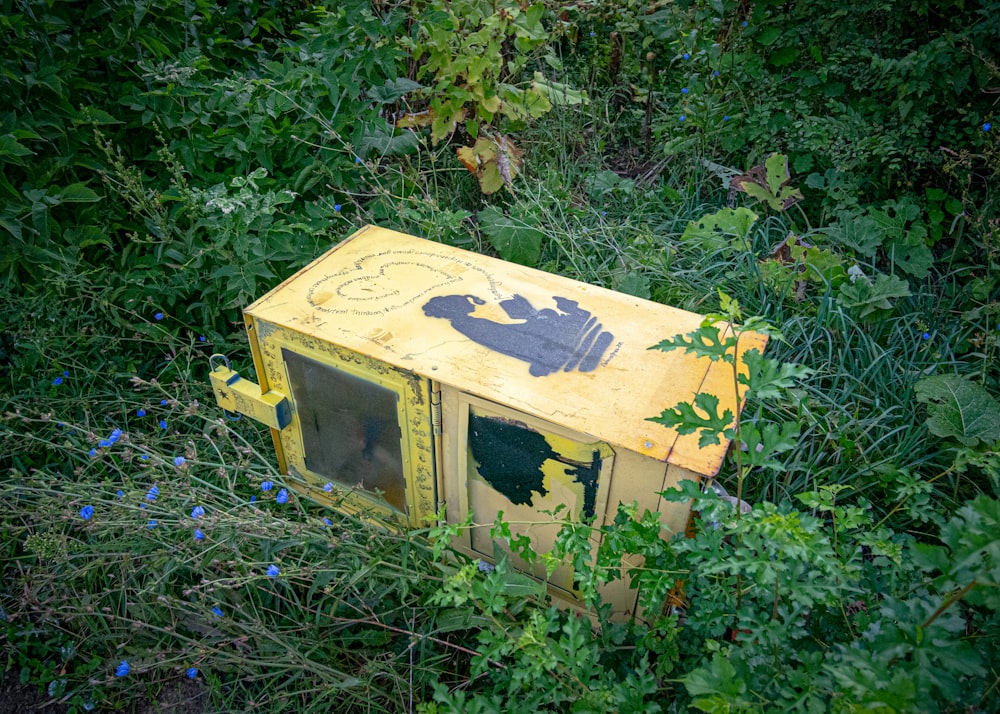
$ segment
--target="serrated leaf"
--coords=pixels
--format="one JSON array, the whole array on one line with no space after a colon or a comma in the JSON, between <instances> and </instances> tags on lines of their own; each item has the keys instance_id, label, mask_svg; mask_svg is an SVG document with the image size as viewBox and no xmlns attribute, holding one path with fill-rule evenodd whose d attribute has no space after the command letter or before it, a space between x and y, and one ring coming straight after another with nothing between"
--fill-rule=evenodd
<instances>
[{"instance_id":1,"label":"serrated leaf","mask_svg":"<svg viewBox=\"0 0 1000 714\"><path fill-rule=\"evenodd\" d=\"M786 210L803 199L802 191L787 185L790 178L786 155L773 153L761 164L754 166L745 173L732 178L729 185L729 200L734 201L735 192L742 191L756 199L765 202L773 209L779 211Z\"/></svg>"},{"instance_id":2,"label":"serrated leaf","mask_svg":"<svg viewBox=\"0 0 1000 714\"><path fill-rule=\"evenodd\" d=\"M763 357L757 348L746 351L743 355L743 361L747 367L748 373L738 375L738 382L748 387L754 398L760 400L781 398L785 391L795 386L798 380L806 378L815 372L806 367L792 363L785 363Z\"/></svg>"},{"instance_id":3,"label":"serrated leaf","mask_svg":"<svg viewBox=\"0 0 1000 714\"><path fill-rule=\"evenodd\" d=\"M706 357L714 361L720 360L733 365L735 360L734 354L737 338L733 335L728 335L725 339L721 339L721 332L718 327L708 324L703 324L696 331L666 339L648 348L666 352L675 349L682 349L699 357Z\"/></svg>"},{"instance_id":4,"label":"serrated leaf","mask_svg":"<svg viewBox=\"0 0 1000 714\"><path fill-rule=\"evenodd\" d=\"M851 211L842 211L837 214L837 221L823 231L827 236L840 245L847 247L866 257L873 257L885 238L885 233L874 219L868 216L863 216Z\"/></svg>"},{"instance_id":5,"label":"serrated leaf","mask_svg":"<svg viewBox=\"0 0 1000 714\"><path fill-rule=\"evenodd\" d=\"M684 435L700 432L699 448L720 444L721 439L733 439L733 434L730 428L734 420L733 412L727 409L719 416L719 399L714 394L700 393L694 397L694 404L683 402L671 409L664 410L659 417L648 417L647 420L675 429L679 434ZM705 417L695 411L695 407L705 413Z\"/></svg>"},{"instance_id":6,"label":"serrated leaf","mask_svg":"<svg viewBox=\"0 0 1000 714\"><path fill-rule=\"evenodd\" d=\"M933 434L945 438L954 437L967 446L974 446L981 442L992 444L1000 440L1000 403L984 388L959 375L938 375L919 380L914 387L917 401L928 405L929 416L927 422L928 427Z\"/></svg>"},{"instance_id":7,"label":"serrated leaf","mask_svg":"<svg viewBox=\"0 0 1000 714\"><path fill-rule=\"evenodd\" d=\"M873 284L864 278L859 278L853 283L844 283L839 290L837 297L838 304L861 320L882 311L892 309L892 300L910 296L911 292L906 282L894 276L878 275Z\"/></svg>"},{"instance_id":8,"label":"serrated leaf","mask_svg":"<svg viewBox=\"0 0 1000 714\"><path fill-rule=\"evenodd\" d=\"M798 424L794 422L784 422L780 424L769 423L764 425L762 430L753 424L741 424L740 436L746 448L745 464L751 466L782 470L783 466L773 458L775 455L789 451L796 447L800 431Z\"/></svg>"},{"instance_id":9,"label":"serrated leaf","mask_svg":"<svg viewBox=\"0 0 1000 714\"><path fill-rule=\"evenodd\" d=\"M541 246L544 235L540 230L522 221L516 221L495 207L487 207L479 212L479 225L493 246L504 260L530 266L536 265L541 254Z\"/></svg>"},{"instance_id":10,"label":"serrated leaf","mask_svg":"<svg viewBox=\"0 0 1000 714\"><path fill-rule=\"evenodd\" d=\"M20 157L34 154L33 151L19 143L15 137L10 134L0 136L0 156L7 156Z\"/></svg>"},{"instance_id":11,"label":"serrated leaf","mask_svg":"<svg viewBox=\"0 0 1000 714\"><path fill-rule=\"evenodd\" d=\"M397 156L415 153L419 148L419 139L416 133L406 130L395 130L386 123L380 122L375 124L365 126L357 146L357 152L359 156L366 159L372 156Z\"/></svg>"}]
</instances>

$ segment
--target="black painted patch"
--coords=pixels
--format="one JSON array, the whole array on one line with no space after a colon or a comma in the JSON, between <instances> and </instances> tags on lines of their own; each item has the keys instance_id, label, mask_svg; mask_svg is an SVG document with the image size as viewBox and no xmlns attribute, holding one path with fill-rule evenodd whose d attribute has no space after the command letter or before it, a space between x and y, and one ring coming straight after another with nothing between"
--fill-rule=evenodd
<instances>
[{"instance_id":1,"label":"black painted patch","mask_svg":"<svg viewBox=\"0 0 1000 714\"><path fill-rule=\"evenodd\" d=\"M517 424L499 418L480 416L470 413L468 441L480 475L488 484L515 504L533 506L534 494L543 497L549 492L544 485L543 463L550 459L569 466L563 471L583 487L584 502L581 515L586 522L592 521L595 515L598 480L602 463L600 452L594 449L591 463L581 463L567 458L555 451L542 434Z\"/></svg>"},{"instance_id":2,"label":"black painted patch","mask_svg":"<svg viewBox=\"0 0 1000 714\"><path fill-rule=\"evenodd\" d=\"M576 301L553 295L557 309L536 309L520 294L498 303L509 317L520 322L512 323L501 323L471 315L478 305L485 305L485 300L473 295L448 295L431 298L422 308L427 316L448 319L456 330L489 349L528 362L530 374L539 378L560 370L590 372L598 367L605 352L614 338L590 312L580 308Z\"/></svg>"}]
</instances>

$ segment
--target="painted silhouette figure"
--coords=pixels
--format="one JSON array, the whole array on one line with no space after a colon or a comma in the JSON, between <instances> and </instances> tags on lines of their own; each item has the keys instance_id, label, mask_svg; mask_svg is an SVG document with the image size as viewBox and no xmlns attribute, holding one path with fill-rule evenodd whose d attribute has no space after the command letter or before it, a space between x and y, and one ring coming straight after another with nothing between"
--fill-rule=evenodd
<instances>
[{"instance_id":1,"label":"painted silhouette figure","mask_svg":"<svg viewBox=\"0 0 1000 714\"><path fill-rule=\"evenodd\" d=\"M434 297L422 307L427 316L448 319L456 330L485 347L529 363L531 376L540 377L560 370L590 372L598 366L604 353L614 338L589 312L580 308L576 301L553 295L558 310L547 308L538 311L520 294L498 303L510 318L522 321L515 323L500 323L472 316L477 306L486 304L484 300L473 295L449 295Z\"/></svg>"}]
</instances>

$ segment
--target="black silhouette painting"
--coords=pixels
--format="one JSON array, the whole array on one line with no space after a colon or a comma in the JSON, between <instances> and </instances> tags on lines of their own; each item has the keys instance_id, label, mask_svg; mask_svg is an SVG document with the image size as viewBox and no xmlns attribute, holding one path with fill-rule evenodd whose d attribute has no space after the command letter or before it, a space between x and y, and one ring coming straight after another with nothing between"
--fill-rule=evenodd
<instances>
[{"instance_id":1,"label":"black silhouette painting","mask_svg":"<svg viewBox=\"0 0 1000 714\"><path fill-rule=\"evenodd\" d=\"M456 330L478 343L490 349L527 362L531 376L541 377L560 370L568 372L577 369L582 372L590 372L597 368L605 352L614 338L589 312L580 308L576 301L553 295L557 309L536 309L520 294L498 303L507 315L518 322L502 323L472 315L478 305L484 305L485 301L473 295L448 295L431 298L422 308L427 316L448 319Z\"/></svg>"},{"instance_id":2,"label":"black silhouette painting","mask_svg":"<svg viewBox=\"0 0 1000 714\"><path fill-rule=\"evenodd\" d=\"M568 466L563 472L583 487L583 500L582 517L589 523L595 515L598 480L602 462L600 452L594 449L592 461L585 463L574 461L556 452L542 434L503 419L469 414L469 444L473 457L478 464L477 471L488 484L515 504L533 506L534 494L543 497L549 492L544 485L543 464L549 459Z\"/></svg>"}]
</instances>

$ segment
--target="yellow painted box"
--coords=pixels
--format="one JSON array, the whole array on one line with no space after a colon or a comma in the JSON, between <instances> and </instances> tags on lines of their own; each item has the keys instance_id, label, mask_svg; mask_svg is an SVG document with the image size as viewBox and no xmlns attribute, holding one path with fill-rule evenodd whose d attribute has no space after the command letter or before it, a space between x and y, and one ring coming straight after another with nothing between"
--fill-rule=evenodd
<instances>
[{"instance_id":1,"label":"yellow painted box","mask_svg":"<svg viewBox=\"0 0 1000 714\"><path fill-rule=\"evenodd\" d=\"M245 320L259 386L218 363L210 374L220 406L252 416L271 426L281 470L296 476L311 495L395 527L423 527L442 511L449 522L460 523L470 512L475 525L455 545L472 556L492 561L497 551L489 529L501 511L515 533L527 535L539 552L548 550L559 527L545 510L601 524L613 521L619 503L637 502L639 509L660 512L667 533L685 531L691 508L663 500L658 494L685 479L700 480L717 474L728 444L699 449L697 434L685 436L646 419L706 391L720 397L720 410L737 408L730 367L682 352L649 350L661 340L697 329L703 318L696 314L370 225L362 229L245 309ZM622 616L634 611L637 595L622 581L607 586L603 595ZM550 593L573 604L573 572L567 564L548 579ZM766 337L748 333L740 341L741 350L763 348Z\"/></svg>"}]
</instances>

